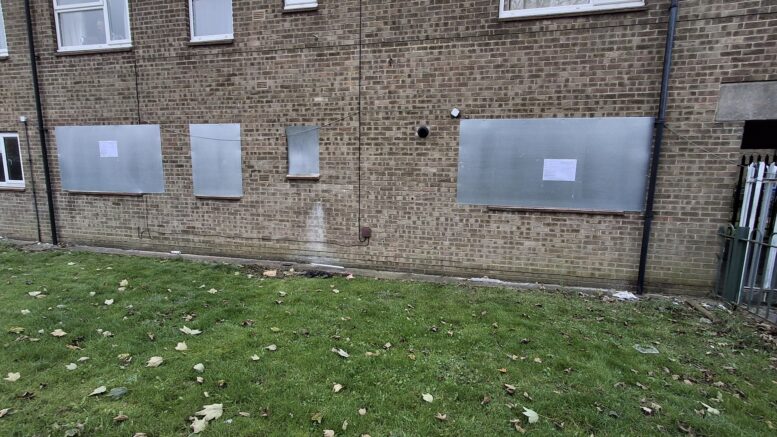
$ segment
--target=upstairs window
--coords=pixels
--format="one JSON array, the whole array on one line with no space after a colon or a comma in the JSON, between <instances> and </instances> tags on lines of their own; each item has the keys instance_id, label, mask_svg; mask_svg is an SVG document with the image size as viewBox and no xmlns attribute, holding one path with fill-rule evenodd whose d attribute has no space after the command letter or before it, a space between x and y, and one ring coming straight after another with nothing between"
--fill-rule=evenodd
<instances>
[{"instance_id":1,"label":"upstairs window","mask_svg":"<svg viewBox=\"0 0 777 437\"><path fill-rule=\"evenodd\" d=\"M232 0L189 0L190 4L190 18L191 42L206 41L230 40L233 39L233 23Z\"/></svg>"},{"instance_id":2,"label":"upstairs window","mask_svg":"<svg viewBox=\"0 0 777 437\"><path fill-rule=\"evenodd\" d=\"M312 10L317 9L318 5L317 0L285 0L284 5L284 11L299 11Z\"/></svg>"},{"instance_id":3,"label":"upstairs window","mask_svg":"<svg viewBox=\"0 0 777 437\"><path fill-rule=\"evenodd\" d=\"M529 17L538 17L555 15L589 13L630 9L644 7L645 3L644 0L500 0L500 10L499 15L500 19L509 19Z\"/></svg>"},{"instance_id":4,"label":"upstairs window","mask_svg":"<svg viewBox=\"0 0 777 437\"><path fill-rule=\"evenodd\" d=\"M131 46L130 28L128 8L128 0L54 0L55 19L57 31L58 44L60 52L105 49L127 47Z\"/></svg>"},{"instance_id":5,"label":"upstairs window","mask_svg":"<svg viewBox=\"0 0 777 437\"><path fill-rule=\"evenodd\" d=\"M25 188L20 146L18 135L14 134L0 134L0 188Z\"/></svg>"},{"instance_id":6,"label":"upstairs window","mask_svg":"<svg viewBox=\"0 0 777 437\"><path fill-rule=\"evenodd\" d=\"M8 55L8 51L5 30L3 12L2 7L2 3L0 3L0 57L4 57Z\"/></svg>"}]
</instances>

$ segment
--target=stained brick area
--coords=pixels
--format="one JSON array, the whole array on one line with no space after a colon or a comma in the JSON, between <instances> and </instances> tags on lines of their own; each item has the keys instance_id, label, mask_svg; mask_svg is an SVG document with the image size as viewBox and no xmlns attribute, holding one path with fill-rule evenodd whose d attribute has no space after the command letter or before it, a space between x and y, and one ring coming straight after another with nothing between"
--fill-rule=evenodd
<instances>
[{"instance_id":1,"label":"stained brick area","mask_svg":"<svg viewBox=\"0 0 777 437\"><path fill-rule=\"evenodd\" d=\"M45 117L54 172L55 200L63 242L312 261L370 267L584 285L631 286L636 280L642 221L637 213L622 216L527 212L498 212L457 204L458 122L448 115L454 105L471 118L653 116L657 108L669 0L649 1L645 11L505 22L498 20L498 0L385 2L363 0L361 166L358 161L359 1L320 1L319 11L283 15L280 0L234 0L235 42L229 45L189 46L187 1L129 1L134 48L127 52L58 56L51 1L33 0ZM777 5L770 1L682 1L670 93L667 137L659 173L656 213L647 284L650 291L704 292L714 279L718 246L715 229L728 220L743 123L714 123L720 82L777 80ZM54 126L131 123L161 124L167 193L137 197L99 196L62 193L59 185ZM242 123L244 196L240 201L200 200L193 198L188 123ZM18 115L30 116L31 142L42 214L46 209L29 69L22 2L2 1L11 56L0 64L0 131L19 131ZM293 124L321 124L321 181L286 181L285 126ZM30 183L24 193L0 191L0 236L35 238ZM359 168L361 172L361 224L374 228L370 247L357 247ZM414 128L428 122L433 134L425 141L415 137Z\"/></svg>"}]
</instances>

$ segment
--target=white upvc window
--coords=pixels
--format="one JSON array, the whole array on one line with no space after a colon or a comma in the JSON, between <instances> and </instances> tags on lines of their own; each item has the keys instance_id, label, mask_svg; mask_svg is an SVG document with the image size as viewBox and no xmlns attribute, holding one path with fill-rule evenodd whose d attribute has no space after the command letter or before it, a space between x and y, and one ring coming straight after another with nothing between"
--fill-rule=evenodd
<instances>
[{"instance_id":1,"label":"white upvc window","mask_svg":"<svg viewBox=\"0 0 777 437\"><path fill-rule=\"evenodd\" d=\"M18 134L0 133L0 188L25 188L21 149Z\"/></svg>"},{"instance_id":2,"label":"white upvc window","mask_svg":"<svg viewBox=\"0 0 777 437\"><path fill-rule=\"evenodd\" d=\"M499 19L511 19L531 17L539 17L556 15L590 13L623 10L635 8L640 8L645 6L645 0L500 0L500 4Z\"/></svg>"},{"instance_id":3,"label":"white upvc window","mask_svg":"<svg viewBox=\"0 0 777 437\"><path fill-rule=\"evenodd\" d=\"M0 58L8 56L8 51L6 35L5 30L4 19L3 14L2 3L0 0Z\"/></svg>"},{"instance_id":4,"label":"white upvc window","mask_svg":"<svg viewBox=\"0 0 777 437\"><path fill-rule=\"evenodd\" d=\"M233 39L233 19L232 0L189 0L191 38L191 42L208 41L229 40Z\"/></svg>"},{"instance_id":5,"label":"white upvc window","mask_svg":"<svg viewBox=\"0 0 777 437\"><path fill-rule=\"evenodd\" d=\"M54 0L54 6L59 52L108 49L116 48L131 47L131 41L128 0Z\"/></svg>"},{"instance_id":6,"label":"white upvc window","mask_svg":"<svg viewBox=\"0 0 777 437\"><path fill-rule=\"evenodd\" d=\"M301 11L314 10L318 8L318 0L285 0L284 5L284 11Z\"/></svg>"}]
</instances>

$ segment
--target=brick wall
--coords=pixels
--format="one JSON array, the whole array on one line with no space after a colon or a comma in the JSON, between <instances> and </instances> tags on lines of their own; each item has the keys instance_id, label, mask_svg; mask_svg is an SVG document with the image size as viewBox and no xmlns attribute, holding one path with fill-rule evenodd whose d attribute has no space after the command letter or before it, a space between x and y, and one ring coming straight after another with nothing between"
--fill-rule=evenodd
<instances>
[{"instance_id":1,"label":"brick wall","mask_svg":"<svg viewBox=\"0 0 777 437\"><path fill-rule=\"evenodd\" d=\"M361 223L374 229L370 247L348 247L357 243L359 162L358 119L359 2L321 0L319 11L283 15L280 0L233 0L235 40L231 45L189 46L187 1L129 1L134 48L128 52L57 56L51 1L33 0L46 122L51 139L53 183L63 242L322 262L369 267L583 285L632 286L636 279L642 226L640 214L622 216L527 212L492 212L483 207L456 204L459 123L448 115L454 105L473 118L653 116L657 109L669 0L648 1L645 11L505 22L498 20L498 0L415 0L403 2L363 1L361 187ZM715 230L729 218L742 123L713 123L720 82L777 80L777 5L770 1L681 1L667 124L669 128L659 169L655 224L647 275L649 290L693 292L708 291L714 278L718 243ZM138 123L161 124L166 193L139 197L103 196L62 193L59 182L53 126ZM193 198L188 123L242 123L244 196L240 201L204 200ZM21 2L3 0L11 57L0 63L0 130L18 130L17 115L34 116ZM321 124L321 181L286 181L285 126L292 124ZM34 239L30 189L22 193L0 192L0 235ZM40 197L44 201L37 135L31 137ZM414 129L421 121L430 124L433 133L426 141L415 138Z\"/></svg>"}]
</instances>

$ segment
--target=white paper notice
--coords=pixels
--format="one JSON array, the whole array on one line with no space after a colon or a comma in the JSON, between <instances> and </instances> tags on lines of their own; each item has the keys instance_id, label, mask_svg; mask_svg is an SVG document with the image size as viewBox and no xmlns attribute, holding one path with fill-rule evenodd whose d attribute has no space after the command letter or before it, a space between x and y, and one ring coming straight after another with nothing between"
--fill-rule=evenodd
<instances>
[{"instance_id":1,"label":"white paper notice","mask_svg":"<svg viewBox=\"0 0 777 437\"><path fill-rule=\"evenodd\" d=\"M118 158L118 146L117 141L99 141L100 157L103 158Z\"/></svg>"},{"instance_id":2,"label":"white paper notice","mask_svg":"<svg viewBox=\"0 0 777 437\"><path fill-rule=\"evenodd\" d=\"M577 159L545 159L543 169L543 181L576 181L576 173Z\"/></svg>"}]
</instances>

